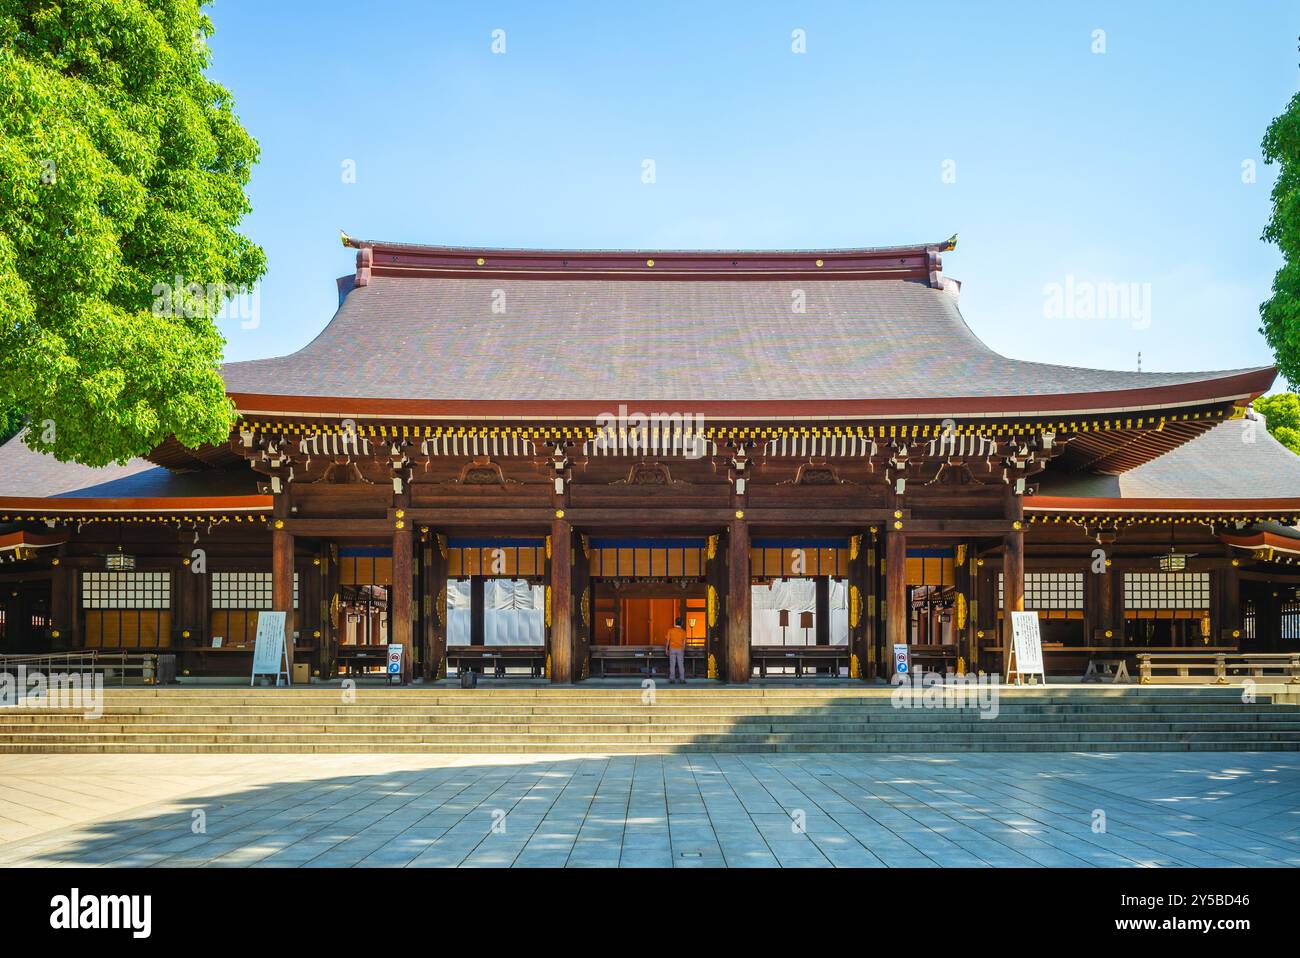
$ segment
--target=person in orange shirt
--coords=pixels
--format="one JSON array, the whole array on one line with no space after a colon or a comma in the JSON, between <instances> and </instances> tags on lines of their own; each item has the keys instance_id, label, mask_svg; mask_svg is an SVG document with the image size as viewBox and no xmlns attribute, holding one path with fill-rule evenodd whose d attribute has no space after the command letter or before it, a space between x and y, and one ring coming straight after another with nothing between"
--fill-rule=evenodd
<instances>
[{"instance_id":1,"label":"person in orange shirt","mask_svg":"<svg viewBox=\"0 0 1300 958\"><path fill-rule=\"evenodd\" d=\"M682 618L678 617L675 621L675 625L667 630L665 641L665 646L669 661L669 683L674 684L674 673L678 676L681 684L685 684L684 663L684 653L686 645L687 634L684 628Z\"/></svg>"}]
</instances>

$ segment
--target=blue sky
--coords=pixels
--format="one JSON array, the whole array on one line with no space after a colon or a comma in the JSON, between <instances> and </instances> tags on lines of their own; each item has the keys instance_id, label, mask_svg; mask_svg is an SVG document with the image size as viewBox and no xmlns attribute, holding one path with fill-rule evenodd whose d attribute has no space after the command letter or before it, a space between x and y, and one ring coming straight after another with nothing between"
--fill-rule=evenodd
<instances>
[{"instance_id":1,"label":"blue sky","mask_svg":"<svg viewBox=\"0 0 1300 958\"><path fill-rule=\"evenodd\" d=\"M1112 368L1157 370L1230 368L1270 363L1256 314L1281 258L1260 240L1274 175L1258 154L1262 132L1298 88L1300 3L1004 3L485 3L221 0L208 9L215 23L213 76L232 90L241 119L263 148L249 188L254 208L243 227L269 254L257 329L224 323L229 360L271 356L298 349L324 327L336 305L334 277L352 271L354 253L339 244L339 228L357 237L459 245L582 248L830 248L935 241L960 233L959 249L945 256L945 273L963 281L962 309L970 325L991 347L1019 358ZM1054 318L1044 311L1049 284L1132 283L1149 292L1149 317ZM795 29L805 31L806 53L791 52ZM1257 163L1257 182L1243 183L1243 162ZM494 30L504 30L505 53L492 53ZM646 159L655 162L656 182L641 182ZM343 182L344 161L355 162L356 182Z\"/></svg>"}]
</instances>

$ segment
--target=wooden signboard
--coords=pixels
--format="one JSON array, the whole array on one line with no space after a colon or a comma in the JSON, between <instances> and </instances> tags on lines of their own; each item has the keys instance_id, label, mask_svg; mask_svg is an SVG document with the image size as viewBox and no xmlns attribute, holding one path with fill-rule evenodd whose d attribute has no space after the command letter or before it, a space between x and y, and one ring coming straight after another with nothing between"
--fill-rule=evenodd
<instances>
[{"instance_id":1,"label":"wooden signboard","mask_svg":"<svg viewBox=\"0 0 1300 958\"><path fill-rule=\"evenodd\" d=\"M1032 611L1012 611L1013 645L1008 666L1008 681L1015 680L1016 684L1021 684L1025 676L1040 676L1044 685L1046 683L1041 640L1037 613Z\"/></svg>"},{"instance_id":2,"label":"wooden signboard","mask_svg":"<svg viewBox=\"0 0 1300 958\"><path fill-rule=\"evenodd\" d=\"M258 613L257 627L250 685L254 684L258 675L275 675L277 685L281 684L280 679L283 676L285 686L290 683L286 644L286 611L262 611Z\"/></svg>"}]
</instances>

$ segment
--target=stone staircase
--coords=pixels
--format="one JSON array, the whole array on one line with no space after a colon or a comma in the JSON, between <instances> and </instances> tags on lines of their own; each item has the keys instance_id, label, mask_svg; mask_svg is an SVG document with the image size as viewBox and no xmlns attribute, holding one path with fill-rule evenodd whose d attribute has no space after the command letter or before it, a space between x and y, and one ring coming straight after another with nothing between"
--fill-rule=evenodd
<instances>
[{"instance_id":1,"label":"stone staircase","mask_svg":"<svg viewBox=\"0 0 1300 958\"><path fill-rule=\"evenodd\" d=\"M341 688L261 689L183 687L106 689L102 717L87 720L80 711L26 707L0 708L0 753L417 752L463 753L818 752L1121 751L1264 751L1300 749L1300 708L1259 693L1256 703L1243 704L1240 689L1149 687L1038 687L1001 689L996 718L982 719L977 708L897 708L887 687L860 686L831 688L717 687L659 690L652 705L643 702L640 688L359 688L348 703Z\"/></svg>"}]
</instances>

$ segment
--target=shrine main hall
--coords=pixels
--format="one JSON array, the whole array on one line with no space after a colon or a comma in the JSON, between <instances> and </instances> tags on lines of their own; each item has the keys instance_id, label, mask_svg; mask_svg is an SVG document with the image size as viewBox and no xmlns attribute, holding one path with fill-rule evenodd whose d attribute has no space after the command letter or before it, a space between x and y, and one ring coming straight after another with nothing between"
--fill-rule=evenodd
<instances>
[{"instance_id":1,"label":"shrine main hall","mask_svg":"<svg viewBox=\"0 0 1300 958\"><path fill-rule=\"evenodd\" d=\"M237 417L227 442L193 449L168 439L141 460L99 470L55 461L13 439L0 449L0 654L78 652L173 655L180 677L249 676L259 612L285 611L295 683L382 671L388 646L402 646L406 680L432 682L467 673L561 684L661 673L664 633L679 618L687 632L687 668L697 682L744 683L761 676L874 681L889 677L897 646L927 670L1002 673L1008 665L1010 611L1037 611L1049 677L1078 675L1092 659L1134 661L1141 653L1294 652L1300 639L1300 460L1270 436L1250 404L1274 384L1275 368L1178 373L1108 371L1021 361L992 352L966 323L941 259L954 243L816 252L571 252L423 246L345 238L357 267L338 282L339 308L322 333L293 355L224 365L221 369Z\"/></svg>"}]
</instances>

